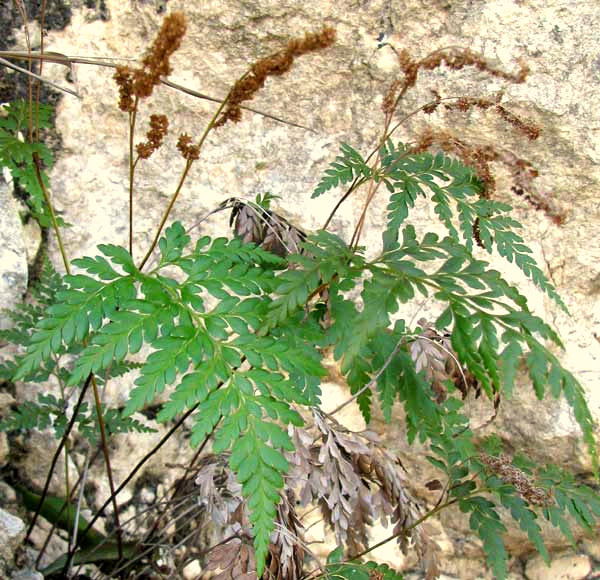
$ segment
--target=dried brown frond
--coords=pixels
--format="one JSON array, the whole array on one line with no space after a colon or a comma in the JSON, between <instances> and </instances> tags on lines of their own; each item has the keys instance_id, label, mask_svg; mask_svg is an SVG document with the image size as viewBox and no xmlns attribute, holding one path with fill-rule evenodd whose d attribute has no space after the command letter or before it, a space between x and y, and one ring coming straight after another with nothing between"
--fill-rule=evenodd
<instances>
[{"instance_id":1,"label":"dried brown frond","mask_svg":"<svg viewBox=\"0 0 600 580\"><path fill-rule=\"evenodd\" d=\"M493 473L505 482L513 485L521 497L527 502L532 505L543 506L548 505L551 499L551 492L534 484L534 479L512 464L511 460L508 456L502 455L494 457L484 453L480 455L480 459L489 472Z\"/></svg>"},{"instance_id":2,"label":"dried brown frond","mask_svg":"<svg viewBox=\"0 0 600 580\"><path fill-rule=\"evenodd\" d=\"M412 59L410 53L406 48L396 52L400 67L405 76L402 80L398 79L393 81L385 94L382 105L383 112L388 116L392 115L399 101L409 88L415 85L417 79L419 66L417 62Z\"/></svg>"},{"instance_id":3,"label":"dried brown frond","mask_svg":"<svg viewBox=\"0 0 600 580\"><path fill-rule=\"evenodd\" d=\"M292 490L287 489L282 498L277 508L276 527L271 539L267 567L263 577L273 580L298 580L302 575L304 560L304 550L302 546L302 527L295 510L295 495Z\"/></svg>"},{"instance_id":4,"label":"dried brown frond","mask_svg":"<svg viewBox=\"0 0 600 580\"><path fill-rule=\"evenodd\" d=\"M208 519L218 530L218 534L225 537L238 532L243 525L248 525L248 521L240 518L239 508L242 503L241 486L228 466L228 454L216 455L210 454L203 457L194 482L198 488L198 496L200 504L205 507Z\"/></svg>"},{"instance_id":5,"label":"dried brown frond","mask_svg":"<svg viewBox=\"0 0 600 580\"><path fill-rule=\"evenodd\" d=\"M301 244L306 238L306 234L283 217L275 212L261 207L256 204L235 198L231 198L221 203L220 207L231 207L230 224L234 226L234 234L240 238L244 243L253 243L274 254L283 257L293 253L298 253L302 251Z\"/></svg>"},{"instance_id":6,"label":"dried brown frond","mask_svg":"<svg viewBox=\"0 0 600 580\"><path fill-rule=\"evenodd\" d=\"M506 109L500 102L503 93L499 93L493 98L485 98L459 97L453 102L446 102L444 105L445 110L465 112L472 108L478 108L482 110L486 110L492 108L500 117L530 140L534 140L539 137L541 130L537 125L526 121Z\"/></svg>"},{"instance_id":7,"label":"dried brown frond","mask_svg":"<svg viewBox=\"0 0 600 580\"><path fill-rule=\"evenodd\" d=\"M535 209L544 212L549 219L551 219L554 224L559 226L564 224L567 218L566 214L555 208L553 204L538 194L532 191L528 192L521 187L514 185L510 189L516 195L524 199Z\"/></svg>"},{"instance_id":8,"label":"dried brown frond","mask_svg":"<svg viewBox=\"0 0 600 580\"><path fill-rule=\"evenodd\" d=\"M531 123L527 123L520 118L509 111L501 105L497 103L496 110L501 117L522 133L530 140L534 140L539 137L541 130L539 127Z\"/></svg>"},{"instance_id":9,"label":"dried brown frond","mask_svg":"<svg viewBox=\"0 0 600 580\"><path fill-rule=\"evenodd\" d=\"M135 102L133 96L133 71L128 67L124 67L118 66L113 77L117 84L119 91L119 109L125 112L132 112L135 107Z\"/></svg>"},{"instance_id":10,"label":"dried brown frond","mask_svg":"<svg viewBox=\"0 0 600 580\"><path fill-rule=\"evenodd\" d=\"M479 217L474 221L473 228L473 238L477 244L480 248L485 248L485 244L483 242L481 236L480 223L480 219Z\"/></svg>"},{"instance_id":11,"label":"dried brown frond","mask_svg":"<svg viewBox=\"0 0 600 580\"><path fill-rule=\"evenodd\" d=\"M368 537L367 525L371 523L370 510L366 509L371 492L355 467L353 456L367 455L371 452L365 443L353 435L334 429L317 413L313 413L320 440L320 444L313 444L313 438L301 429L296 429L293 435L297 451L289 459L295 465L290 474L291 482L299 487L301 504L318 503L326 523L334 533L339 545L347 545L351 554L356 554L363 550L367 543Z\"/></svg>"},{"instance_id":12,"label":"dried brown frond","mask_svg":"<svg viewBox=\"0 0 600 580\"><path fill-rule=\"evenodd\" d=\"M441 97L440 93L433 89L430 90L434 97L434 100L422 108L423 112L428 115L433 113L438 107L441 103Z\"/></svg>"},{"instance_id":13,"label":"dried brown frond","mask_svg":"<svg viewBox=\"0 0 600 580\"><path fill-rule=\"evenodd\" d=\"M395 108L399 92L405 85L405 81L397 79L392 82L385 95L381 106L382 110L385 114L392 114Z\"/></svg>"},{"instance_id":14,"label":"dried brown frond","mask_svg":"<svg viewBox=\"0 0 600 580\"><path fill-rule=\"evenodd\" d=\"M397 53L400 67L405 76L404 83L407 87L413 86L416 82L418 73L419 63L411 58L410 52L407 49L403 49Z\"/></svg>"},{"instance_id":15,"label":"dried brown frond","mask_svg":"<svg viewBox=\"0 0 600 580\"><path fill-rule=\"evenodd\" d=\"M413 526L420 515L420 506L410 495L406 486L404 469L399 460L388 451L378 446L372 446L372 452L371 456L373 479L379 486L376 496L380 503L379 511L382 522L385 514L390 513L390 521L394 524L393 533L398 535L397 541L403 553L407 553L410 547L416 549L421 565L425 571L425 579L432 580L440 575L439 563L440 555L440 549L437 543L428 535L423 526Z\"/></svg>"},{"instance_id":16,"label":"dried brown frond","mask_svg":"<svg viewBox=\"0 0 600 580\"><path fill-rule=\"evenodd\" d=\"M204 571L213 580L256 580L256 564L254 554L254 550L251 541L245 542L238 538L234 538L225 543L212 548L208 554Z\"/></svg>"},{"instance_id":17,"label":"dried brown frond","mask_svg":"<svg viewBox=\"0 0 600 580\"><path fill-rule=\"evenodd\" d=\"M168 119L166 115L156 115L152 114L149 122L150 128L146 134L147 142L137 143L136 148L138 155L141 159L146 159L150 157L154 151L160 147L165 136L168 130Z\"/></svg>"},{"instance_id":18,"label":"dried brown frond","mask_svg":"<svg viewBox=\"0 0 600 580\"><path fill-rule=\"evenodd\" d=\"M296 451L287 457L292 467L288 479L288 485L298 487L302 505L317 502L326 523L334 533L339 544L347 546L349 555L357 554L364 549L369 537L369 527L378 519L386 526L391 521L400 547L405 553L409 548L416 550L423 563L428 566L428 578L437 577L437 549L422 527L414 524L420 518L420 507L407 490L405 471L399 460L377 444L374 435L351 433L330 418L325 418L317 412L312 412L317 435L316 439L303 429L294 429L293 436Z\"/></svg>"},{"instance_id":19,"label":"dried brown frond","mask_svg":"<svg viewBox=\"0 0 600 580\"><path fill-rule=\"evenodd\" d=\"M415 364L416 372L424 371L427 380L431 383L437 402L441 402L445 400L447 393L446 382L450 380L465 398L470 391L474 391L476 398L481 395L481 386L474 375L467 369L461 365L455 352L452 347L450 335L441 333L426 321L422 319L417 322L422 328L420 335L410 344L410 355Z\"/></svg>"},{"instance_id":20,"label":"dried brown frond","mask_svg":"<svg viewBox=\"0 0 600 580\"><path fill-rule=\"evenodd\" d=\"M251 527L246 506L243 499L241 486L228 466L228 454L215 455L211 454L203 458L195 480L199 502L205 508L204 519L214 530L212 541L219 542L234 535L238 537L210 550L206 564L206 570L218 574L213 577L225 580L236 580L240 578L256 580L256 566L251 538ZM291 489L285 488L282 493L275 520L275 530L271 537L265 572L262 577L271 580L298 580L301 576L304 558L302 527L295 510L295 495Z\"/></svg>"},{"instance_id":21,"label":"dried brown frond","mask_svg":"<svg viewBox=\"0 0 600 580\"><path fill-rule=\"evenodd\" d=\"M238 122L241 118L241 103L252 99L257 92L264 86L266 79L270 76L279 76L289 71L293 64L294 59L302 55L331 46L335 40L335 30L329 26L318 33L308 33L301 39L291 39L286 48L258 61L251 66L249 72L236 82L229 93L225 109L214 126L222 126L228 121Z\"/></svg>"},{"instance_id":22,"label":"dried brown frond","mask_svg":"<svg viewBox=\"0 0 600 580\"><path fill-rule=\"evenodd\" d=\"M183 158L189 161L196 160L200 157L200 148L198 145L192 144L192 138L188 134L184 133L179 136L177 144L177 148L180 152Z\"/></svg>"},{"instance_id":23,"label":"dried brown frond","mask_svg":"<svg viewBox=\"0 0 600 580\"><path fill-rule=\"evenodd\" d=\"M444 103L444 108L447 110L457 110L463 112L465 112L474 107L484 110L488 109L496 104L496 101L485 98L460 97L453 102Z\"/></svg>"},{"instance_id":24,"label":"dried brown frond","mask_svg":"<svg viewBox=\"0 0 600 580\"><path fill-rule=\"evenodd\" d=\"M382 111L388 115L393 113L399 101L409 88L415 85L420 69L432 70L444 65L453 70L459 70L467 66L472 66L493 76L516 83L524 82L530 70L524 61L519 62L520 67L518 73L509 73L494 67L481 55L470 50L454 47L436 50L420 60L414 60L407 48L396 52L399 65L404 75L404 79L393 81L385 95L382 105ZM436 109L439 101L426 106L423 110L428 114ZM456 108L467 107L460 110L466 110L475 103L470 104L465 100L461 100ZM482 102L479 106L489 106Z\"/></svg>"},{"instance_id":25,"label":"dried brown frond","mask_svg":"<svg viewBox=\"0 0 600 580\"><path fill-rule=\"evenodd\" d=\"M173 53L179 49L187 28L185 17L183 13L179 12L174 12L166 16L159 32L156 38L142 62L144 67L150 73L157 76L168 76L171 71L169 60Z\"/></svg>"},{"instance_id":26,"label":"dried brown frond","mask_svg":"<svg viewBox=\"0 0 600 580\"><path fill-rule=\"evenodd\" d=\"M490 162L496 160L498 156L496 151L493 147L488 145L476 146L471 145L463 141L449 132L445 131L435 131L430 128L428 128L417 137L416 145L412 147L412 151L417 152L423 152L435 145L444 151L453 154L460 159L466 165L473 168L479 178L483 182L484 189L481 195L487 198L495 191L495 179L490 166Z\"/></svg>"},{"instance_id":27,"label":"dried brown frond","mask_svg":"<svg viewBox=\"0 0 600 580\"><path fill-rule=\"evenodd\" d=\"M509 73L500 69L493 67L482 55L470 50L456 47L451 47L438 50L428 55L418 62L418 68L423 68L427 70L432 70L444 64L453 70L459 70L467 66L472 66L493 76L516 83L520 83L524 82L529 72L529 68L523 60L519 61L520 67L518 73Z\"/></svg>"},{"instance_id":28,"label":"dried brown frond","mask_svg":"<svg viewBox=\"0 0 600 580\"><path fill-rule=\"evenodd\" d=\"M498 160L504 164L510 171L513 181L511 191L516 195L523 198L528 204L536 210L544 212L545 215L557 225L562 225L565 221L567 216L561 208L557 207L556 203L537 190L534 181L539 175L538 171L534 168L530 162L518 157L510 151L506 150L498 150Z\"/></svg>"},{"instance_id":29,"label":"dried brown frond","mask_svg":"<svg viewBox=\"0 0 600 580\"><path fill-rule=\"evenodd\" d=\"M494 194L496 187L494 175L491 166L492 162L502 163L509 171L513 180L511 191L516 195L526 200L534 209L544 212L548 218L558 225L562 225L566 219L565 213L550 200L536 190L533 180L538 176L538 172L530 162L518 157L509 150L489 145L473 146L446 131L435 131L431 128L427 128L418 135L415 145L411 149L414 153L426 151L434 146L461 159L465 165L472 167L484 185L484 189L480 195L485 198L490 198ZM479 238L476 221L474 229L474 238L481 247L483 246Z\"/></svg>"}]
</instances>

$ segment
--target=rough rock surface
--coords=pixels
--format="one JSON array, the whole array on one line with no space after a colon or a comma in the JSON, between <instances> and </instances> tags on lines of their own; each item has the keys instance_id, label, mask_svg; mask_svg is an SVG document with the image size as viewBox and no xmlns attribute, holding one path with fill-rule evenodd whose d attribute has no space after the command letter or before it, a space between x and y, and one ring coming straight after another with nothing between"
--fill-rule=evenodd
<instances>
[{"instance_id":1,"label":"rough rock surface","mask_svg":"<svg viewBox=\"0 0 600 580\"><path fill-rule=\"evenodd\" d=\"M25 532L25 525L23 521L5 510L0 508L0 576L7 577L8 572L14 567L14 551L23 539Z\"/></svg>"},{"instance_id":2,"label":"rough rock surface","mask_svg":"<svg viewBox=\"0 0 600 580\"><path fill-rule=\"evenodd\" d=\"M17 202L12 196L10 189L0 175L0 235L1 239L0 250L0 328L6 328L10 326L10 320L1 309L10 309L23 300L27 287L28 272L27 265L27 254L22 225L19 216L19 206Z\"/></svg>"},{"instance_id":3,"label":"rough rock surface","mask_svg":"<svg viewBox=\"0 0 600 580\"><path fill-rule=\"evenodd\" d=\"M582 580L589 577L592 571L592 562L588 556L580 555L576 555L572 554L562 554L552 560L550 567L547 566L540 557L533 558L527 564L525 570L525 574L528 580L544 580L551 578L558 580Z\"/></svg>"},{"instance_id":4,"label":"rough rock surface","mask_svg":"<svg viewBox=\"0 0 600 580\"><path fill-rule=\"evenodd\" d=\"M280 48L288 37L330 25L337 29L338 41L330 51L301 58L287 76L270 80L251 107L309 127L308 131L245 111L242 123L227 126L208 137L201 159L193 168L172 216L189 227L228 196L250 197L267 190L282 197L279 203L295 222L310 230L318 228L335 203L331 194L310 201L310 193L342 140L365 152L372 148L382 121L380 106L384 91L399 72L392 50L378 47L379 38L420 57L437 48L458 45L477 50L506 70L516 70L516 59L524 58L532 72L524 85L506 85L475 70L451 71L444 68L424 74L416 90L409 94L401 112L408 113L431 98L430 88L449 95L489 96L504 89L503 104L512 111L525 116L543 128L540 139L528 143L491 114L474 111L451 118L448 112L410 118L397 137L409 140L428 123L439 128L450 126L466 139L499 144L531 162L541 172L536 184L542 198L565 220L561 226L509 190L509 180L499 179L497 198L516 205L516 218L524 223L527 240L572 313L569 319L530 285L519 283L537 313L557 325L567 345L562 361L585 383L594 417L600 418L600 238L596 234L600 220L600 144L596 94L600 86L600 14L594 1L580 0L575 11L569 0L415 1L382 0L350 3L232 0L196 3L169 1L168 10L182 10L188 15L188 34L174 60L173 82L221 98L252 61ZM53 199L71 227L63 231L69 256L95 255L97 243L127 243L127 195L126 116L115 107L117 99L111 69L76 64L69 77L82 98L62 97L56 119L63 147L51 176ZM172 133L160 152L141 165L136 180L135 254L139 258L152 239L155 227L174 189L183 164L174 147L175 137L182 130L198 138L216 105L162 86L139 116L139 141L150 113L168 114ZM98 55L137 59L159 28L164 10L163 3L107 1L103 14L77 5L65 29L48 33L45 49L72 55ZM589 459L578 440L579 430L565 402L547 401L542 411L525 383L511 402L505 402L493 427L517 450L524 450L536 460L552 460L586 475L590 469ZM404 444L402 424L379 427L419 482L427 481L431 468ZM465 554L450 542L448 573L466 579L484 575L478 544ZM364 202L360 196L345 203L332 223L335 230L348 239ZM381 196L368 219L364 243L376 247L387 201ZM450 537L460 538L469 525L452 513L441 520ZM217 235L227 227L225 217L220 215L201 226L202 233ZM435 219L432 209L422 206L413 221L421 231ZM67 84L66 68L47 64L44 73L58 83ZM525 553L531 548L513 528L508 542ZM473 413L483 423L492 410L479 402L471 402ZM511 280L520 280L517 271L505 262L493 261ZM122 402L124 383L119 382L106 395L115 402ZM123 451L123 464L114 468L126 473L131 457ZM23 31L15 31L16 48L24 48ZM428 501L434 498L417 485L416 492ZM420 316L434 315L431 305L425 305ZM54 262L60 266L57 248L53 249ZM357 414L347 420L360 425ZM520 578L518 561L513 572ZM2 274L9 271L1 261Z\"/></svg>"}]
</instances>

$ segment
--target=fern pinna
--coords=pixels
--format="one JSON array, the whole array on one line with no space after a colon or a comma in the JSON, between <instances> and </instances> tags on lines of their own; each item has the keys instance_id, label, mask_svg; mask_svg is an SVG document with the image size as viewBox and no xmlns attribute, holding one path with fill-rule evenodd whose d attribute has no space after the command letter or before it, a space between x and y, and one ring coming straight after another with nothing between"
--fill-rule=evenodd
<instances>
[{"instance_id":1,"label":"fern pinna","mask_svg":"<svg viewBox=\"0 0 600 580\"><path fill-rule=\"evenodd\" d=\"M341 237L324 230L308 236L260 204L229 199L221 207L232 207L236 232L245 238L192 240L179 221L172 224L159 242L160 255L153 269L141 272L125 249L114 245L99 245L101 255L73 260L82 273L66 276L57 286L52 303L38 321L12 378L25 381L50 368L55 353L74 351L77 357L66 384L79 385L91 373L100 374L124 364L146 344L152 349L140 368L122 418L141 410L168 387L171 395L158 414L158 421L168 421L193 408L192 446L213 435L213 453L225 455L244 496L256 552L256 574L261 577L276 534L274 523L282 518L281 500L295 486L305 487L304 496L329 505L328 522L342 545L354 544L356 555L367 540L365 529L380 509L368 493L361 501L365 511L350 543L350 532L330 510L335 502L351 502L371 472L361 471L353 480L348 473L366 457L379 466L374 481L392 487L381 517L412 501L381 459L376 460L369 446L339 433L332 419L302 410L320 406L320 382L327 373L321 361L324 350L331 348L367 422L376 399L389 422L396 400L405 408L408 438L430 443L429 461L448 478L438 507L425 514L415 507L410 518L397 512L395 534L401 545L429 514L454 503L470 515L471 528L481 537L490 566L499 578L507 576L507 556L500 535L504 528L496 509L503 504L544 554L538 517L569 530L563 512L583 514L578 521L589 528L600 506L586 487L574 487L565 474L554 470L532 474L543 493L537 505L475 444L457 390L464 396L471 387L495 400L512 393L519 362L523 357L537 395L541 399L548 388L554 397L564 396L573 409L597 469L597 455L593 422L580 384L561 364L545 343L563 346L556 332L528 309L526 297L474 253L474 230L476 221L482 246L516 263L545 293L566 308L531 257L507 205L479 197L481 184L471 169L444 154L412 153L403 143L382 145L379 167L369 166L357 151L346 145L313 194L317 196L340 184L369 179L386 184L390 197L381 253L367 260L362 247L350 247ZM298 464L310 471L311 446L298 429L309 422L323 442L317 458L338 457L322 474L330 489L300 481ZM418 196L429 196L449 234L444 238L430 232L420 237L407 220ZM431 324L394 319L400 305L420 296L431 297L440 304L439 315ZM332 574L350 574L354 564L331 562ZM325 494L345 486L356 491L334 499ZM19 426L14 420L3 428ZM346 460L356 454L356 464Z\"/></svg>"}]
</instances>

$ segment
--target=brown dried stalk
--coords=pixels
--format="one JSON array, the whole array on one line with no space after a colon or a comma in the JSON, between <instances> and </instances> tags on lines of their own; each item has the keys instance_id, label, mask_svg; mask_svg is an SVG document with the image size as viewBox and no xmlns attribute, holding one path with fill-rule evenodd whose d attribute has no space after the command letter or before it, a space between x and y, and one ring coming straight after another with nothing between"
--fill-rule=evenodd
<instances>
[{"instance_id":1,"label":"brown dried stalk","mask_svg":"<svg viewBox=\"0 0 600 580\"><path fill-rule=\"evenodd\" d=\"M330 47L335 41L335 29L326 26L321 32L314 34L308 33L302 38L291 39L286 48L256 62L251 66L250 71L235 83L228 95L226 107L221 116L215 123L215 127L221 126L229 121L238 122L241 118L241 103L253 99L255 94L264 86L266 79L270 76L278 76L282 75L291 69L295 58L308 53Z\"/></svg>"},{"instance_id":2,"label":"brown dried stalk","mask_svg":"<svg viewBox=\"0 0 600 580\"><path fill-rule=\"evenodd\" d=\"M161 146L168 129L168 118L164 115L158 115L152 114L149 123L150 127L146 135L147 141L136 144L136 150L140 159L147 159Z\"/></svg>"},{"instance_id":3,"label":"brown dried stalk","mask_svg":"<svg viewBox=\"0 0 600 580\"><path fill-rule=\"evenodd\" d=\"M558 225L564 223L566 217L563 211L554 204L544 195L538 192L533 181L538 176L538 172L531 163L517 156L509 150L493 145L473 145L464 141L447 131L427 128L417 136L416 144L410 149L414 152L422 152L434 147L438 147L445 152L454 154L462 160L464 164L473 168L485 187L480 195L485 198L491 198L497 189L491 163L495 162L503 164L509 171L513 180L511 191L524 199L536 210L543 211L548 218ZM523 125L528 127L527 131L534 132L538 129L520 120ZM468 106L472 105L466 101Z\"/></svg>"},{"instance_id":4,"label":"brown dried stalk","mask_svg":"<svg viewBox=\"0 0 600 580\"><path fill-rule=\"evenodd\" d=\"M518 494L527 502L532 505L541 506L546 506L550 502L552 493L550 491L535 485L533 478L529 476L512 464L510 457L503 455L495 457L482 453L479 458L490 473L494 473L505 482L514 486Z\"/></svg>"}]
</instances>

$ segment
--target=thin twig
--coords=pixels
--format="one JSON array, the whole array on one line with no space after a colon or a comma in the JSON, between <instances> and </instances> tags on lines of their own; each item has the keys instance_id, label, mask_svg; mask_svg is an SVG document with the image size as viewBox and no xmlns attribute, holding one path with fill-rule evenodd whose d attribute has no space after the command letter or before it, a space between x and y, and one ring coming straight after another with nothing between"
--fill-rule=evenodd
<instances>
[{"instance_id":1,"label":"thin twig","mask_svg":"<svg viewBox=\"0 0 600 580\"><path fill-rule=\"evenodd\" d=\"M29 77L45 83L55 88L60 91L70 94L78 98L81 98L79 94L72 90L61 86L28 70L18 66L5 59L0 56L0 64L1 64L18 72L24 73Z\"/></svg>"},{"instance_id":2,"label":"thin twig","mask_svg":"<svg viewBox=\"0 0 600 580\"><path fill-rule=\"evenodd\" d=\"M111 493L111 497L113 505L119 558L123 557L122 546L122 531L120 525L113 478L108 447L108 441L105 428L104 419L102 415L102 408L97 385L94 374L92 377L92 384L95 403L102 447L105 463L108 480Z\"/></svg>"},{"instance_id":3,"label":"thin twig","mask_svg":"<svg viewBox=\"0 0 600 580\"><path fill-rule=\"evenodd\" d=\"M124 60L131 61L136 59L126 59L118 57L104 57L100 58L90 57L71 57L57 53L46 53L42 55L33 51L30 56L27 53L18 51L0 51L0 63L5 60L1 57L23 60L36 59L70 66L73 64L86 64L111 68L115 68L119 65L108 60ZM160 82L164 85L194 97L213 102L220 103L224 99L211 96L180 85L162 77ZM317 131L307 126L291 121L286 120L282 118L248 106L240 105L242 109L262 116L287 125L303 129L311 132L317 135ZM73 92L66 89L55 87L68 92ZM71 94L80 97L75 92Z\"/></svg>"},{"instance_id":4,"label":"thin twig","mask_svg":"<svg viewBox=\"0 0 600 580\"><path fill-rule=\"evenodd\" d=\"M44 487L38 505L26 534L24 541L28 541L37 520L41 508L46 498L51 480L56 464L68 437L77 419L79 409L91 382L92 375L89 374L81 390L80 396L74 407L72 416L67 426L53 457L46 479Z\"/></svg>"},{"instance_id":5,"label":"thin twig","mask_svg":"<svg viewBox=\"0 0 600 580\"><path fill-rule=\"evenodd\" d=\"M373 378L368 383L362 387L349 399L342 403L331 412L327 414L330 417L337 413L342 409L355 400L363 393L374 386L381 375L390 364L404 341L407 337L407 335L403 335L399 340L390 354L385 361L383 365Z\"/></svg>"},{"instance_id":6,"label":"thin twig","mask_svg":"<svg viewBox=\"0 0 600 580\"><path fill-rule=\"evenodd\" d=\"M132 470L116 489L114 492L114 497L122 491L135 475L148 460L157 453L160 448L167 442L172 435L195 410L199 403L189 409L146 455L145 454ZM110 496L92 518L88 525L80 537L79 544L86 535L108 506L112 501L113 494Z\"/></svg>"}]
</instances>

